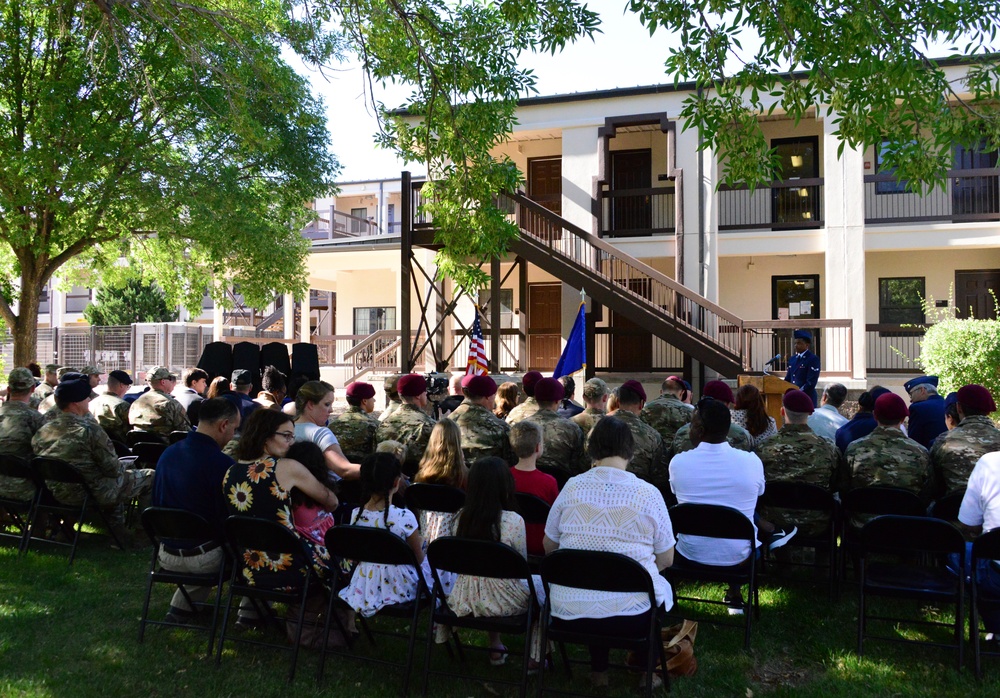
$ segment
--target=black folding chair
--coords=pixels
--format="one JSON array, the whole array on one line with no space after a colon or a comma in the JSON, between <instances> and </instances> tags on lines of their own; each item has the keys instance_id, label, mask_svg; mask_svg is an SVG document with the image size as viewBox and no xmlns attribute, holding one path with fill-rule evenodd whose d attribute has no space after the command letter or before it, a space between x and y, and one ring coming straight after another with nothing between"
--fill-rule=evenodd
<instances>
[{"instance_id":1,"label":"black folding chair","mask_svg":"<svg viewBox=\"0 0 1000 698\"><path fill-rule=\"evenodd\" d=\"M1000 575L1000 538L1000 529L995 529L981 535L973 542L971 557L971 610L970 633L974 650L975 671L977 679L982 679L981 657L986 656L1000 657L1000 650L987 651L982 649L979 625L980 619L980 605L985 606L994 611L1000 612L1000 593L991 589L983 588L979 582L977 573L980 565L991 565L995 574Z\"/></svg>"},{"instance_id":2,"label":"black folding chair","mask_svg":"<svg viewBox=\"0 0 1000 698\"><path fill-rule=\"evenodd\" d=\"M70 547L69 564L73 562L78 545L84 519L89 511L96 512L101 521L105 524L109 534L120 549L125 550L125 542L119 539L115 529L97 500L82 474L72 465L62 460L36 456L31 463L32 468L40 479L46 483L58 483L80 486L83 501L79 504L66 504L59 502L53 497L44 496L39 498L35 507L31 523L32 529L36 525L40 514L49 513L68 518L75 523L73 541L66 543L61 541L39 538L30 538L25 550L30 546L31 540L35 540Z\"/></svg>"},{"instance_id":3,"label":"black folding chair","mask_svg":"<svg viewBox=\"0 0 1000 698\"><path fill-rule=\"evenodd\" d=\"M445 485L417 483L408 486L405 491L405 499L407 507L415 513L426 511L457 513L465 505L465 492L457 488Z\"/></svg>"},{"instance_id":4,"label":"black folding chair","mask_svg":"<svg viewBox=\"0 0 1000 698\"><path fill-rule=\"evenodd\" d=\"M840 554L841 578L846 580L846 563L849 556L857 563L855 551L860 528L852 525L851 518L856 515L871 517L880 515L925 516L928 507L914 492L900 488L887 486L876 485L851 490L842 498L840 531L841 549Z\"/></svg>"},{"instance_id":5,"label":"black folding chair","mask_svg":"<svg viewBox=\"0 0 1000 698\"><path fill-rule=\"evenodd\" d=\"M170 445L177 443L186 439L191 432L189 431L171 431L167 438Z\"/></svg>"},{"instance_id":6,"label":"black folding chair","mask_svg":"<svg viewBox=\"0 0 1000 698\"><path fill-rule=\"evenodd\" d=\"M430 663L433 646L434 623L449 626L460 657L464 660L463 648L455 629L459 627L482 631L525 635L520 682L491 678L490 683L519 686L519 696L525 696L527 688L533 616L538 605L537 598L531 579L531 570L526 560L516 551L503 543L447 536L439 538L429 545L427 553L434 581L435 608L432 612L432 621L428 628L425 658L423 694L427 695L430 674L476 680L480 678L452 672L432 671ZM527 584L530 596L526 612L512 616L492 617L458 616L450 607L440 579L439 571L485 578L511 580L522 580Z\"/></svg>"},{"instance_id":7,"label":"black folding chair","mask_svg":"<svg viewBox=\"0 0 1000 698\"><path fill-rule=\"evenodd\" d=\"M556 479L558 488L561 491L572 476L570 473L560 468L543 465L536 465L537 469L542 472L552 476Z\"/></svg>"},{"instance_id":8,"label":"black folding chair","mask_svg":"<svg viewBox=\"0 0 1000 698\"><path fill-rule=\"evenodd\" d=\"M223 554L218 571L208 573L194 573L169 570L160 563L158 554L161 546L169 552L181 553L192 550L201 553L224 547L222 541L218 540L211 525L200 515L185 510L161 507L149 507L141 513L141 522L153 545L152 558L139 630L139 643L143 642L145 629L147 624L203 630L208 634L207 656L211 656L213 647L222 595L222 588L227 570L226 560L227 556ZM211 622L206 626L173 623L168 621L149 620L148 613L154 583L174 585L179 589L192 609L211 609ZM208 603L193 601L185 586L216 587L214 602Z\"/></svg>"},{"instance_id":9,"label":"black folding chair","mask_svg":"<svg viewBox=\"0 0 1000 698\"><path fill-rule=\"evenodd\" d=\"M737 509L718 505L685 503L676 505L668 510L675 535L699 536L729 541L747 542L749 553L745 559L734 565L716 565L704 564L689 560L679 553L675 553L673 565L662 572L677 590L677 581L683 580L732 584L747 586L747 594L742 606L744 621L744 649L749 650L753 615L759 618L759 593L757 581L757 541L753 523ZM675 593L676 601L693 601L725 606L729 605L728 601L686 596ZM704 618L709 622L719 622L711 618Z\"/></svg>"},{"instance_id":10,"label":"black folding chair","mask_svg":"<svg viewBox=\"0 0 1000 698\"><path fill-rule=\"evenodd\" d=\"M161 443L168 444L168 438L155 432L134 429L125 434L125 445L131 449L138 443L142 442Z\"/></svg>"},{"instance_id":11,"label":"black folding chair","mask_svg":"<svg viewBox=\"0 0 1000 698\"><path fill-rule=\"evenodd\" d=\"M545 525L551 508L549 504L537 496L521 492L515 492L517 502L518 512L527 524ZM537 572L543 555L534 555L529 552L528 563L533 572Z\"/></svg>"},{"instance_id":12,"label":"black folding chair","mask_svg":"<svg viewBox=\"0 0 1000 698\"><path fill-rule=\"evenodd\" d=\"M328 639L332 623L336 623L339 630L351 645L350 635L340 623L334 611L334 604L338 602L340 590L349 585L357 564L363 562L388 565L402 565L412 567L416 572L418 583L415 598L412 602L383 606L376 615L407 619L410 627L407 634L384 631L373 631L364 617L359 616L361 625L370 643L376 646L374 634L407 639L406 659L401 663L378 656L366 656L338 652L328 648L324 641L318 672L318 680L322 680L327 653L342 654L358 660L399 667L404 671L401 694L405 696L408 692L416 644L416 635L420 611L429 605L432 599L413 551L407 542L387 530L353 525L344 525L328 529L325 538L326 547L333 557L352 562L350 572L338 574L330 599L323 639Z\"/></svg>"},{"instance_id":13,"label":"black folding chair","mask_svg":"<svg viewBox=\"0 0 1000 698\"><path fill-rule=\"evenodd\" d=\"M932 504L929 512L932 517L952 522L957 521L959 512L966 490L964 487L951 492L941 497Z\"/></svg>"},{"instance_id":14,"label":"black folding chair","mask_svg":"<svg viewBox=\"0 0 1000 698\"><path fill-rule=\"evenodd\" d=\"M124 443L120 441L113 439L110 439L113 446L116 454L119 458L124 457L128 457L134 455L129 447Z\"/></svg>"},{"instance_id":15,"label":"black folding chair","mask_svg":"<svg viewBox=\"0 0 1000 698\"><path fill-rule=\"evenodd\" d=\"M551 640L559 644L562 658L568 677L572 678L572 669L565 643L633 650L639 657L645 657L645 696L652 697L652 678L659 658L659 671L665 687L670 686L660 633L653 580L645 568L633 559L616 553L580 550L560 549L545 557L541 564L541 575L546 594L546 600L541 619L541 647L545 648ZM648 630L640 635L587 634L552 626L551 607L551 589L552 585L610 593L642 593L648 596L650 606ZM544 692L576 696L582 695L576 691L564 691L544 688L544 672L540 672L537 681L537 690L540 697Z\"/></svg>"},{"instance_id":16,"label":"black folding chair","mask_svg":"<svg viewBox=\"0 0 1000 698\"><path fill-rule=\"evenodd\" d=\"M960 670L963 661L964 629L964 574L955 574L944 566L948 555L957 555L960 571L965 569L966 551L964 537L953 524L937 519L917 516L882 515L875 518L862 528L859 536L860 570L857 652L860 657L864 655L864 642L867 637L893 642L924 644L957 650L957 665ZM868 615L867 600L869 596L909 599L940 603L952 603L955 607L955 621L950 623L920 619ZM951 644L929 641L906 640L898 636L868 635L868 620L887 621L897 625L901 623L923 626L952 628L955 642ZM885 556L901 558L900 562L885 562ZM872 561L871 556L878 556L880 560Z\"/></svg>"},{"instance_id":17,"label":"black folding chair","mask_svg":"<svg viewBox=\"0 0 1000 698\"><path fill-rule=\"evenodd\" d=\"M136 467L155 469L159 459L168 447L168 444L159 442L137 442L132 447L132 454L136 456Z\"/></svg>"},{"instance_id":18,"label":"black folding chair","mask_svg":"<svg viewBox=\"0 0 1000 698\"><path fill-rule=\"evenodd\" d=\"M758 499L758 506L762 507L819 513L825 516L827 521L826 530L821 535L809 536L801 530L786 544L785 548L810 548L814 550L817 560L816 564L779 560L769 553L767 557L767 566L803 566L817 568L826 568L829 574L829 594L831 599L836 597L839 572L837 562L837 547L838 503L830 491L820 486L804 483L779 481L767 483L765 493ZM828 563L822 564L818 562L821 552L826 552Z\"/></svg>"},{"instance_id":19,"label":"black folding chair","mask_svg":"<svg viewBox=\"0 0 1000 698\"><path fill-rule=\"evenodd\" d=\"M216 656L216 665L220 664L226 640L283 650L291 652L291 663L288 679L290 683L294 678L305 617L307 600L311 589L315 583L310 553L295 533L276 521L246 516L230 516L225 523L226 538L234 561ZM230 613L235 595L250 599L261 620L279 629L282 638L276 642L266 642L243 636L227 637ZM257 558L251 551L261 551L271 560L288 560L288 569L298 571L297 585L290 587L272 587L255 579L253 584L244 573L244 569L252 575ZM285 623L279 620L269 606L268 602L279 602L299 605L296 636L290 647L285 636Z\"/></svg>"},{"instance_id":20,"label":"black folding chair","mask_svg":"<svg viewBox=\"0 0 1000 698\"><path fill-rule=\"evenodd\" d=\"M45 489L44 484L26 460L11 454L0 454L0 476L20 479L31 485L35 493L27 500L17 499L0 494L0 511L5 512L14 526L19 532L16 536L5 532L0 533L0 537L17 539L19 555L27 550L31 529L32 516L35 508Z\"/></svg>"}]
</instances>

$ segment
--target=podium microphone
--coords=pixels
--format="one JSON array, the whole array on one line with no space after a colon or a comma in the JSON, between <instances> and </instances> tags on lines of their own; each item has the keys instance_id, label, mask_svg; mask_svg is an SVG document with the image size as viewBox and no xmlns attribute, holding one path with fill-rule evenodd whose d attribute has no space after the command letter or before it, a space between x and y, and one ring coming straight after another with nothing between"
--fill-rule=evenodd
<instances>
[{"instance_id":1,"label":"podium microphone","mask_svg":"<svg viewBox=\"0 0 1000 698\"><path fill-rule=\"evenodd\" d=\"M772 366L781 360L782 356L781 353L777 354L771 359L764 364L765 367Z\"/></svg>"}]
</instances>

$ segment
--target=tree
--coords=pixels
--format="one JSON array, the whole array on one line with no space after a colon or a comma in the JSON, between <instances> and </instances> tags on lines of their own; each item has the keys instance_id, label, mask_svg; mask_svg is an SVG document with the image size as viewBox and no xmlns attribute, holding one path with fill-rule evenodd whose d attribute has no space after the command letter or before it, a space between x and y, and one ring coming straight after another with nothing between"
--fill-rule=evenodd
<instances>
[{"instance_id":1,"label":"tree","mask_svg":"<svg viewBox=\"0 0 1000 698\"><path fill-rule=\"evenodd\" d=\"M249 302L263 304L278 290L305 293L304 259L309 247L298 232L309 215L303 203L329 190L337 163L328 150L322 105L310 95L305 82L281 59L284 46L323 62L337 56L337 38L322 31L319 17L298 18L293 8L280 0L218 0L209 6L167 1L124 3L105 0L0 1L0 53L5 57L0 82L0 263L4 284L0 292L0 315L14 334L14 363L21 365L34 358L39 291L55 272L75 280L102 274L112 283L129 271L117 262L122 257L142 267L173 303L199 308L206 286L220 302L224 285L238 283Z\"/></svg>"},{"instance_id":2,"label":"tree","mask_svg":"<svg viewBox=\"0 0 1000 698\"><path fill-rule=\"evenodd\" d=\"M177 311L167 304L165 294L155 285L143 282L140 278L131 278L120 284L102 286L96 302L87 306L83 313L88 323L97 326L116 326L147 322L171 322L177 320Z\"/></svg>"}]
</instances>

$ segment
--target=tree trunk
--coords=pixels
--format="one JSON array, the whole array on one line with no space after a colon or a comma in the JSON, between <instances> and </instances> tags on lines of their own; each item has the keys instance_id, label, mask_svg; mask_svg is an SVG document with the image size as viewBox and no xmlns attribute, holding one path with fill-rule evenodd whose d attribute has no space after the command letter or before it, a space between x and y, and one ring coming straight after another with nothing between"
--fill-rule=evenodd
<instances>
[{"instance_id":1,"label":"tree trunk","mask_svg":"<svg viewBox=\"0 0 1000 698\"><path fill-rule=\"evenodd\" d=\"M30 278L28 274L22 273L22 284L17 313L14 324L10 329L13 335L14 347L14 366L26 366L29 362L37 360L37 326L41 284L37 280Z\"/></svg>"}]
</instances>

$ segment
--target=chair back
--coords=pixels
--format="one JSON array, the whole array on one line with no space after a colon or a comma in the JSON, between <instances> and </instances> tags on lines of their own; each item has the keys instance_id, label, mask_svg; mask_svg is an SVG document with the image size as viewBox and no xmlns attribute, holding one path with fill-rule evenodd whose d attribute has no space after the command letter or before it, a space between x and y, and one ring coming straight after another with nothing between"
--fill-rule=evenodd
<instances>
[{"instance_id":1,"label":"chair back","mask_svg":"<svg viewBox=\"0 0 1000 698\"><path fill-rule=\"evenodd\" d=\"M408 543L388 530L354 525L344 525L331 528L325 533L325 544L331 555L356 562L368 562L377 564L418 566L414 553Z\"/></svg>"},{"instance_id":2,"label":"chair back","mask_svg":"<svg viewBox=\"0 0 1000 698\"><path fill-rule=\"evenodd\" d=\"M517 502L518 512L527 524L545 524L551 508L549 504L540 498L534 495L517 491L515 495Z\"/></svg>"},{"instance_id":3,"label":"chair back","mask_svg":"<svg viewBox=\"0 0 1000 698\"><path fill-rule=\"evenodd\" d=\"M752 522L739 511L733 508L719 505L688 503L672 506L668 511L674 533L724 539L747 540L751 542L751 551L755 546L755 532Z\"/></svg>"},{"instance_id":4,"label":"chair back","mask_svg":"<svg viewBox=\"0 0 1000 698\"><path fill-rule=\"evenodd\" d=\"M655 593L652 580L648 571L634 559L617 553L598 551L566 549L559 549L546 556L540 563L540 573L546 589L554 585L604 592L648 593L655 600Z\"/></svg>"},{"instance_id":5,"label":"chair back","mask_svg":"<svg viewBox=\"0 0 1000 698\"><path fill-rule=\"evenodd\" d=\"M171 445L178 442L185 440L191 432L189 431L172 431L168 436L168 440Z\"/></svg>"},{"instance_id":6,"label":"chair back","mask_svg":"<svg viewBox=\"0 0 1000 698\"><path fill-rule=\"evenodd\" d=\"M916 494L908 490L895 487L876 485L849 490L843 499L843 510L847 513L851 512L860 514L881 515L888 514L902 516L923 516L926 512L927 507Z\"/></svg>"},{"instance_id":7,"label":"chair back","mask_svg":"<svg viewBox=\"0 0 1000 698\"><path fill-rule=\"evenodd\" d=\"M271 554L292 555L290 568L306 570L310 568L311 560L304 544L293 531L276 521L256 517L238 516L231 516L225 521L224 528L228 542L238 566L243 567L250 564L243 554L247 550L258 550Z\"/></svg>"},{"instance_id":8,"label":"chair back","mask_svg":"<svg viewBox=\"0 0 1000 698\"><path fill-rule=\"evenodd\" d=\"M159 442L136 442L132 448L132 454L136 456L139 463L148 468L154 468L158 462L164 451L168 448L167 444Z\"/></svg>"},{"instance_id":9,"label":"chair back","mask_svg":"<svg viewBox=\"0 0 1000 698\"><path fill-rule=\"evenodd\" d=\"M499 542L449 536L437 538L426 550L432 568L458 574L497 579L529 579L531 575L527 560L511 547Z\"/></svg>"},{"instance_id":10,"label":"chair back","mask_svg":"<svg viewBox=\"0 0 1000 698\"><path fill-rule=\"evenodd\" d=\"M152 442L167 443L166 437L157 433L135 429L125 434L125 445L132 449L138 442Z\"/></svg>"},{"instance_id":11,"label":"chair back","mask_svg":"<svg viewBox=\"0 0 1000 698\"><path fill-rule=\"evenodd\" d=\"M543 465L535 465L538 470L555 478L557 482L558 489L561 491L570 478L572 476L568 472L559 468Z\"/></svg>"},{"instance_id":12,"label":"chair back","mask_svg":"<svg viewBox=\"0 0 1000 698\"><path fill-rule=\"evenodd\" d=\"M986 559L991 560L1000 560L1000 528L989 531L981 535L974 540L972 546L972 564L975 565L978 560Z\"/></svg>"},{"instance_id":13,"label":"chair back","mask_svg":"<svg viewBox=\"0 0 1000 698\"><path fill-rule=\"evenodd\" d=\"M81 485L86 486L86 481L82 474L72 465L63 460L40 456L36 456L31 462L31 466L42 480L47 481Z\"/></svg>"},{"instance_id":14,"label":"chair back","mask_svg":"<svg viewBox=\"0 0 1000 698\"><path fill-rule=\"evenodd\" d=\"M460 489L446 485L417 483L408 486L405 491L405 499L408 508L416 512L423 511L431 511L453 513L457 512L465 505L465 493Z\"/></svg>"},{"instance_id":15,"label":"chair back","mask_svg":"<svg viewBox=\"0 0 1000 698\"><path fill-rule=\"evenodd\" d=\"M758 500L759 505L764 506L808 511L831 512L835 507L836 503L832 493L825 488L812 484L793 482L780 482L768 482L764 493Z\"/></svg>"},{"instance_id":16,"label":"chair back","mask_svg":"<svg viewBox=\"0 0 1000 698\"><path fill-rule=\"evenodd\" d=\"M899 553L916 552L936 554L959 554L964 562L966 546L963 534L952 524L943 520L922 516L880 515L864 525L860 532L860 541L864 549L870 552L887 553Z\"/></svg>"},{"instance_id":17,"label":"chair back","mask_svg":"<svg viewBox=\"0 0 1000 698\"><path fill-rule=\"evenodd\" d=\"M142 512L141 517L142 524L149 537L156 542L169 541L171 545L178 547L186 547L200 545L215 539L216 534L211 525L205 518L195 513L181 509L162 507L149 507Z\"/></svg>"},{"instance_id":18,"label":"chair back","mask_svg":"<svg viewBox=\"0 0 1000 698\"><path fill-rule=\"evenodd\" d=\"M945 495L934 502L930 511L930 515L936 518L948 521L953 521L957 520L962 501L966 492L966 488L961 488Z\"/></svg>"},{"instance_id":19,"label":"chair back","mask_svg":"<svg viewBox=\"0 0 1000 698\"><path fill-rule=\"evenodd\" d=\"M28 461L12 454L0 453L0 475L8 477L20 478L29 481L36 486L36 488L40 487L44 484L39 480L38 474L32 468Z\"/></svg>"},{"instance_id":20,"label":"chair back","mask_svg":"<svg viewBox=\"0 0 1000 698\"><path fill-rule=\"evenodd\" d=\"M118 457L128 457L133 455L133 454L129 447L124 443L115 439L111 439L112 444Z\"/></svg>"}]
</instances>

